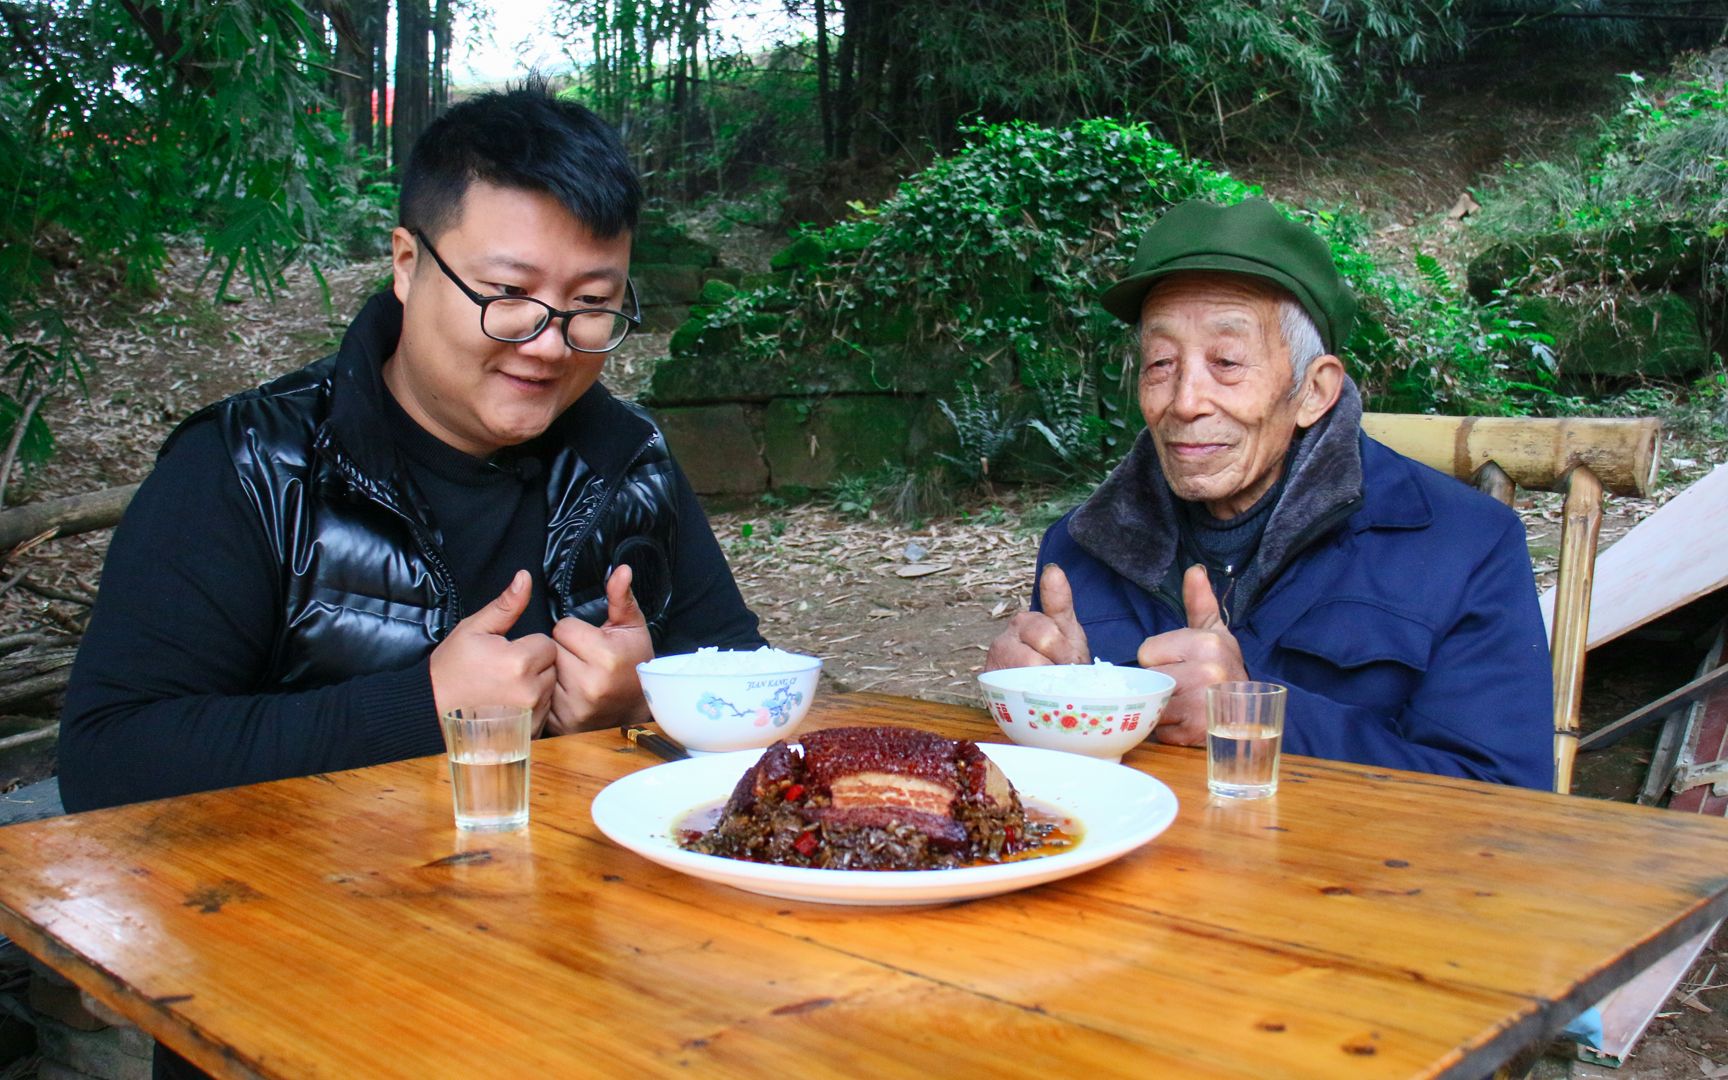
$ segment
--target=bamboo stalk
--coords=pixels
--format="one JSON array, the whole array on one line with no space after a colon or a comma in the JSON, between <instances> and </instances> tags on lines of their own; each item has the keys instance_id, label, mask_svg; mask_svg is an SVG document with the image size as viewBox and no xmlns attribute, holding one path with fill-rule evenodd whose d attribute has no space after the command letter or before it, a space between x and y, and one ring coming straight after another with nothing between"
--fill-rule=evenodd
<instances>
[{"instance_id":1,"label":"bamboo stalk","mask_svg":"<svg viewBox=\"0 0 1728 1080\"><path fill-rule=\"evenodd\" d=\"M1569 793L1579 736L1579 718L1595 557L1602 518L1603 486L1588 466L1580 465L1567 474L1553 626L1551 643L1555 704L1555 791Z\"/></svg>"},{"instance_id":2,"label":"bamboo stalk","mask_svg":"<svg viewBox=\"0 0 1728 1080\"><path fill-rule=\"evenodd\" d=\"M1416 460L1461 479L1473 478L1486 461L1493 461L1521 488L1563 492L1565 475L1577 465L1588 465L1604 489L1615 495L1648 496L1653 486L1659 457L1661 422L1651 418L1621 419L1583 418L1555 419L1434 416L1370 413L1363 415L1362 428L1371 437Z\"/></svg>"},{"instance_id":3,"label":"bamboo stalk","mask_svg":"<svg viewBox=\"0 0 1728 1080\"><path fill-rule=\"evenodd\" d=\"M31 421L46 397L42 391L32 394L24 406L16 422L3 456L0 460L0 506L4 506L4 498L10 475L18 452Z\"/></svg>"}]
</instances>

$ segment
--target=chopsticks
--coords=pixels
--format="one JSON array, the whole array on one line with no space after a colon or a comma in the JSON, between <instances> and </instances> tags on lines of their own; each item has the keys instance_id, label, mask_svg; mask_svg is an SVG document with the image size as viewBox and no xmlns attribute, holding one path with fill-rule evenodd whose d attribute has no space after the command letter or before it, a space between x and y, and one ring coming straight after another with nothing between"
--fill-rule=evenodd
<instances>
[{"instance_id":1,"label":"chopsticks","mask_svg":"<svg viewBox=\"0 0 1728 1080\"><path fill-rule=\"evenodd\" d=\"M644 726L625 724L620 726L620 732L627 741L634 745L650 751L666 761L675 761L690 758L689 752L670 739Z\"/></svg>"}]
</instances>

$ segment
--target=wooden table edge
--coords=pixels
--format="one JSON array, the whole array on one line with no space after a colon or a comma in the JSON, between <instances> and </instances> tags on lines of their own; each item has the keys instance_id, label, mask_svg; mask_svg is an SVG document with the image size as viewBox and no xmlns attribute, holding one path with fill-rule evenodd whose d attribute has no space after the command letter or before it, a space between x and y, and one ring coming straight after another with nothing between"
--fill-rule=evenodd
<instances>
[{"instance_id":1,"label":"wooden table edge","mask_svg":"<svg viewBox=\"0 0 1728 1080\"><path fill-rule=\"evenodd\" d=\"M26 952L150 1036L212 1076L240 1078L244 1080L267 1080L267 1075L254 1068L229 1047L208 1038L172 1009L177 999L149 999L130 989L123 981L59 941L4 904L0 902L0 931Z\"/></svg>"}]
</instances>

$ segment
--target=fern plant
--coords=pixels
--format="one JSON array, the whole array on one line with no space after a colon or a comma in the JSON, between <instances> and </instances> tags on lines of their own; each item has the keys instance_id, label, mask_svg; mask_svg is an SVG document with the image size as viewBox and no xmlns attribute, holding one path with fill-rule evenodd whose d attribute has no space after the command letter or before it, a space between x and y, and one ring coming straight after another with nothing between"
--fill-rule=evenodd
<instances>
[{"instance_id":1,"label":"fern plant","mask_svg":"<svg viewBox=\"0 0 1728 1080\"><path fill-rule=\"evenodd\" d=\"M1029 420L1028 426L1045 440L1060 460L1076 474L1085 475L1099 471L1104 444L1105 423L1097 414L1089 378L1084 371L1077 372L1053 365L1028 369L1029 380L1040 407L1040 416Z\"/></svg>"},{"instance_id":2,"label":"fern plant","mask_svg":"<svg viewBox=\"0 0 1728 1080\"><path fill-rule=\"evenodd\" d=\"M960 387L956 403L938 398L937 406L953 427L959 450L958 454L939 453L938 457L956 468L960 474L973 483L988 482L991 463L999 459L1014 442L1024 422L999 394L968 385Z\"/></svg>"}]
</instances>

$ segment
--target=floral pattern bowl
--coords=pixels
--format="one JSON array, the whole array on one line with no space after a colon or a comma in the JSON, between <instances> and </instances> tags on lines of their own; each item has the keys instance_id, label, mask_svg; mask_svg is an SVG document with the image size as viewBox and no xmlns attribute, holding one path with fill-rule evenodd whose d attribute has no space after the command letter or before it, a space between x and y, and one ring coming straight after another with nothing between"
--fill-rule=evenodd
<instances>
[{"instance_id":1,"label":"floral pattern bowl","mask_svg":"<svg viewBox=\"0 0 1728 1080\"><path fill-rule=\"evenodd\" d=\"M794 734L808 712L822 664L821 658L777 650L731 651L704 649L697 653L665 656L636 665L651 714L664 732L692 753L717 753L764 747Z\"/></svg>"},{"instance_id":2,"label":"floral pattern bowl","mask_svg":"<svg viewBox=\"0 0 1728 1080\"><path fill-rule=\"evenodd\" d=\"M1017 744L1072 752L1114 761L1149 735L1175 688L1175 680L1159 671L1098 663L1090 665L1049 665L995 670L978 676L988 709L1003 734Z\"/></svg>"}]
</instances>

